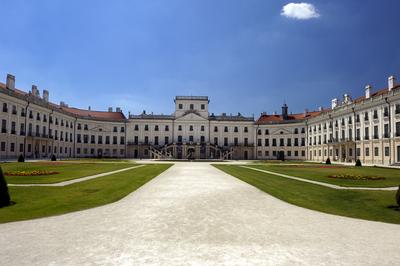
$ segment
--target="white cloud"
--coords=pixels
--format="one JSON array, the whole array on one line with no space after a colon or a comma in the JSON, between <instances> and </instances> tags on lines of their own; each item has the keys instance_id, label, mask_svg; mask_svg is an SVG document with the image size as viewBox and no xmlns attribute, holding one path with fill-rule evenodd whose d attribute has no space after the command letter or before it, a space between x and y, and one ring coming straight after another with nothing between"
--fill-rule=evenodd
<instances>
[{"instance_id":1,"label":"white cloud","mask_svg":"<svg viewBox=\"0 0 400 266\"><path fill-rule=\"evenodd\" d=\"M317 10L312 4L308 3L290 3L284 6L283 6L282 10L281 15L286 17L291 18L302 20L304 20L321 17Z\"/></svg>"}]
</instances>

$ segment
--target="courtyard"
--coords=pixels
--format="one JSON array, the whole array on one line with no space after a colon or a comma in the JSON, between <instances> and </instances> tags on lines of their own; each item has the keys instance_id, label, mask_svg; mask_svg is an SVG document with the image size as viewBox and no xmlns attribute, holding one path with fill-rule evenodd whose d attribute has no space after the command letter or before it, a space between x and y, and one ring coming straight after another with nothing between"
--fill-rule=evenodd
<instances>
[{"instance_id":1,"label":"courtyard","mask_svg":"<svg viewBox=\"0 0 400 266\"><path fill-rule=\"evenodd\" d=\"M328 177L335 168L317 168L323 165L292 165L225 163L189 162L157 163L153 161L127 162L117 162L79 161L66 165L53 166L55 171L62 171L59 167L70 168L74 179L47 176L42 182L35 176L36 183L56 184L62 180L79 181L82 177L77 169L77 164L83 164L82 168L92 168L84 175L90 175L141 166L133 169L59 187L27 187L9 186L10 194L16 205L0 209L1 222L48 216L52 217L0 224L0 260L5 265L35 265L126 264L180 265L193 264L203 265L220 264L240 265L247 264L294 264L298 265L323 264L393 265L400 260L398 248L400 213L387 208L394 203L395 190L339 190L254 170L247 167L329 183ZM388 179L371 180L336 184L354 187L391 187L400 178L396 169L386 169L374 173L372 167L359 169L345 168L352 173L367 172L369 176L382 176ZM10 164L2 169L17 169L15 165ZM312 168L321 169L319 178ZM102 170L96 170L98 165L108 165ZM16 176L7 180L16 184ZM32 169L34 163L23 166ZM311 178L307 171L314 172Z\"/></svg>"}]
</instances>

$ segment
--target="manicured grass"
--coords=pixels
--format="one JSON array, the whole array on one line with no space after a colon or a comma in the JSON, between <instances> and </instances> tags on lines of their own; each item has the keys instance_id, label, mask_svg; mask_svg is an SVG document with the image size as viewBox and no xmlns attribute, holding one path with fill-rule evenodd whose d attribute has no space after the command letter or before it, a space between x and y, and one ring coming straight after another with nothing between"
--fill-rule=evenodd
<instances>
[{"instance_id":1,"label":"manicured grass","mask_svg":"<svg viewBox=\"0 0 400 266\"><path fill-rule=\"evenodd\" d=\"M316 165L270 165L265 164L261 165L247 165L256 168L280 173L303 178L342 186L365 187L391 187L400 185L400 169L396 169L373 167L357 167L351 166L329 165L322 164ZM338 175L343 174L383 177L386 179L380 180L362 180L340 179L327 177L331 175Z\"/></svg>"},{"instance_id":2,"label":"manicured grass","mask_svg":"<svg viewBox=\"0 0 400 266\"><path fill-rule=\"evenodd\" d=\"M39 183L54 183L102 173L129 167L133 166L136 164L124 163L107 163L85 162L76 163L68 162L59 162L44 161L42 162L8 163L1 163L0 165L4 173L8 171L23 171L42 170L59 172L60 174L35 176L5 176L8 183L13 184L30 183L34 184Z\"/></svg>"},{"instance_id":3,"label":"manicured grass","mask_svg":"<svg viewBox=\"0 0 400 266\"><path fill-rule=\"evenodd\" d=\"M332 214L369 220L400 224L400 211L396 211L387 207L396 205L395 198L396 191L337 190L299 181L293 180L232 165L213 165L217 168L248 183L273 196L292 204L310 209Z\"/></svg>"},{"instance_id":4,"label":"manicured grass","mask_svg":"<svg viewBox=\"0 0 400 266\"><path fill-rule=\"evenodd\" d=\"M159 164L155 165L148 165L135 169L74 184L63 187L9 187L11 199L17 204L6 207L0 209L0 223L43 217L62 214L66 213L95 207L117 201L132 192L164 171L172 165L169 164Z\"/></svg>"}]
</instances>

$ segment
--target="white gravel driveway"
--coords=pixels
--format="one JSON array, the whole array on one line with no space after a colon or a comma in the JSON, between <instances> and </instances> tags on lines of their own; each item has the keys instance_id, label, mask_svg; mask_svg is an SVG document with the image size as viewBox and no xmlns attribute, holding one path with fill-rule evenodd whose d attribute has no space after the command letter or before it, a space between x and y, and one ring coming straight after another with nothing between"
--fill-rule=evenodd
<instances>
[{"instance_id":1,"label":"white gravel driveway","mask_svg":"<svg viewBox=\"0 0 400 266\"><path fill-rule=\"evenodd\" d=\"M359 220L325 214L293 206L274 198L243 182L218 170L207 163L177 163L168 170L119 202L101 207L54 217L0 225L0 265L7 265L170 265L214 265L219 264L236 265L398 265L400 261L400 225L389 224Z\"/></svg>"}]
</instances>

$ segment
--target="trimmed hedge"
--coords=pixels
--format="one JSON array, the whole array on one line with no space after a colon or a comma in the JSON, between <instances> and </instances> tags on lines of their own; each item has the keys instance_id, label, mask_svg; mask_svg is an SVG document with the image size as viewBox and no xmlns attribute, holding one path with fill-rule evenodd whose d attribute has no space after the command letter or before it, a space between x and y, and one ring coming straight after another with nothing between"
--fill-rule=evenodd
<instances>
[{"instance_id":1,"label":"trimmed hedge","mask_svg":"<svg viewBox=\"0 0 400 266\"><path fill-rule=\"evenodd\" d=\"M355 166L357 166L361 167L362 165L361 161L359 160L361 159L357 159Z\"/></svg>"},{"instance_id":2,"label":"trimmed hedge","mask_svg":"<svg viewBox=\"0 0 400 266\"><path fill-rule=\"evenodd\" d=\"M25 162L25 161L24 157L21 153L18 158L18 162Z\"/></svg>"},{"instance_id":3,"label":"trimmed hedge","mask_svg":"<svg viewBox=\"0 0 400 266\"><path fill-rule=\"evenodd\" d=\"M5 206L9 206L11 202L10 201L10 197L8 191L8 187L1 168L0 166L0 208Z\"/></svg>"}]
</instances>

